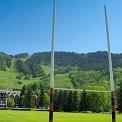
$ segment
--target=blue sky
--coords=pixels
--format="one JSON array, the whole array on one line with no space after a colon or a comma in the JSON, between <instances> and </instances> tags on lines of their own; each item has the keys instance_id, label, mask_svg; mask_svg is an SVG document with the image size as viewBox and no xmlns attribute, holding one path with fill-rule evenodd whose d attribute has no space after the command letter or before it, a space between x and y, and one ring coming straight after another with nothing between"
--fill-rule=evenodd
<instances>
[{"instance_id":1,"label":"blue sky","mask_svg":"<svg viewBox=\"0 0 122 122\"><path fill-rule=\"evenodd\" d=\"M122 24L122 14L121 16L122 8L122 0L57 0L56 7L57 7L56 16L56 47L55 47L57 51L72 51L81 53L94 52L98 50L107 50L105 26L103 6L105 2L107 6L110 34L111 44L111 48L112 52L118 53L122 52L121 40L122 36L122 30L121 32ZM52 10L52 0L0 0L0 51L2 51L11 54L15 54L25 52L31 53L35 52L44 51L50 51L51 45L51 32Z\"/></svg>"}]
</instances>

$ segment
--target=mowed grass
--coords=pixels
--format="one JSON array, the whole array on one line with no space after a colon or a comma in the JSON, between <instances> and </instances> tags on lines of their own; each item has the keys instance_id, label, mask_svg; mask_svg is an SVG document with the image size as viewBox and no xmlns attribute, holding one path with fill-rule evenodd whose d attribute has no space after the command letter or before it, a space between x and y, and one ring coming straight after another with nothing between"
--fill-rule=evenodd
<instances>
[{"instance_id":1,"label":"mowed grass","mask_svg":"<svg viewBox=\"0 0 122 122\"><path fill-rule=\"evenodd\" d=\"M18 111L4 110L0 110L0 122L48 122L48 114L49 114L48 112L32 111ZM79 113L62 113L64 112L59 113L55 112L54 115L54 122L111 122L111 115L109 114L89 114L85 113L87 114ZM117 122L122 122L122 115L118 114L117 117Z\"/></svg>"}]
</instances>

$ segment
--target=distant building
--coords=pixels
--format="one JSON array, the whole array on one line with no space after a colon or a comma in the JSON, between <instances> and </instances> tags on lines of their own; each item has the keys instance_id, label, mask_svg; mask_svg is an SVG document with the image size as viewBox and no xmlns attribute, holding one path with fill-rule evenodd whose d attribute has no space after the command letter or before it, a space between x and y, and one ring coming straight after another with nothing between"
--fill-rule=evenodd
<instances>
[{"instance_id":1,"label":"distant building","mask_svg":"<svg viewBox=\"0 0 122 122\"><path fill-rule=\"evenodd\" d=\"M13 90L9 90L7 94L7 96L8 96L14 99L16 95L20 96L21 90L19 89L11 89Z\"/></svg>"},{"instance_id":2,"label":"distant building","mask_svg":"<svg viewBox=\"0 0 122 122\"><path fill-rule=\"evenodd\" d=\"M0 90L0 107L5 108L7 107L7 91L5 90Z\"/></svg>"},{"instance_id":3,"label":"distant building","mask_svg":"<svg viewBox=\"0 0 122 122\"><path fill-rule=\"evenodd\" d=\"M21 91L20 89L14 89L12 90L0 90L0 108L7 108L7 98L10 97L13 99L14 99L15 103L15 104L17 107L19 103L19 99Z\"/></svg>"},{"instance_id":4,"label":"distant building","mask_svg":"<svg viewBox=\"0 0 122 122\"><path fill-rule=\"evenodd\" d=\"M0 109L4 109L8 108L7 105L7 100L8 98L12 98L14 101L15 102L15 106L13 106L17 108L20 107L20 99L21 89L16 89L8 90L4 90L0 89ZM38 95L32 95L31 98L30 103L31 101L31 107L34 108L39 108L40 106L40 95L36 96Z\"/></svg>"}]
</instances>

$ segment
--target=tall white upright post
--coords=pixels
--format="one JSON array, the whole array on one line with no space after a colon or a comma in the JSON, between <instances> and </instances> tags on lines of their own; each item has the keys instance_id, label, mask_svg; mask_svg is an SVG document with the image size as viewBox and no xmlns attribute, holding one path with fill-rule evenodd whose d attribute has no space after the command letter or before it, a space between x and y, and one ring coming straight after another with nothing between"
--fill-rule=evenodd
<instances>
[{"instance_id":1,"label":"tall white upright post","mask_svg":"<svg viewBox=\"0 0 122 122\"><path fill-rule=\"evenodd\" d=\"M53 106L54 102L53 103L54 99L54 54L55 40L55 21L56 7L56 0L53 0L53 13L52 28L52 39L51 54L51 72L50 87L50 102L49 117L49 122L53 122L53 114L54 104Z\"/></svg>"},{"instance_id":2,"label":"tall white upright post","mask_svg":"<svg viewBox=\"0 0 122 122\"><path fill-rule=\"evenodd\" d=\"M109 67L110 77L111 91L111 97L112 111L112 122L116 122L116 114L115 111L116 113L115 106L115 90L114 85L113 72L112 61L111 54L110 43L109 30L108 25L108 21L107 14L106 5L104 5L105 18L106 28L107 41L108 51Z\"/></svg>"}]
</instances>

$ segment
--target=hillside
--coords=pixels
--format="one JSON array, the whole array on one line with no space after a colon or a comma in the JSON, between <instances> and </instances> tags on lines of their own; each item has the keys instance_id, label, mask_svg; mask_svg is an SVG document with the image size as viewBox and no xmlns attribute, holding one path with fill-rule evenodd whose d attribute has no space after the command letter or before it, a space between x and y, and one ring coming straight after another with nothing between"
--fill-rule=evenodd
<instances>
[{"instance_id":1,"label":"hillside","mask_svg":"<svg viewBox=\"0 0 122 122\"><path fill-rule=\"evenodd\" d=\"M78 88L101 89L109 89L109 80L108 61L108 57L107 52L103 51L103 52L99 51L98 52L83 54L76 53L72 52L55 52L55 86L58 87L62 87L71 88L75 87ZM34 53L32 56L27 53L18 54L14 56L1 52L0 55L0 88L10 88L8 89L15 88L21 88L24 84L32 89L38 89L40 83L44 83L47 88L49 87L50 75L50 52L44 52ZM116 83L117 87L122 78L121 76L122 70L122 54L112 54L114 73Z\"/></svg>"}]
</instances>

